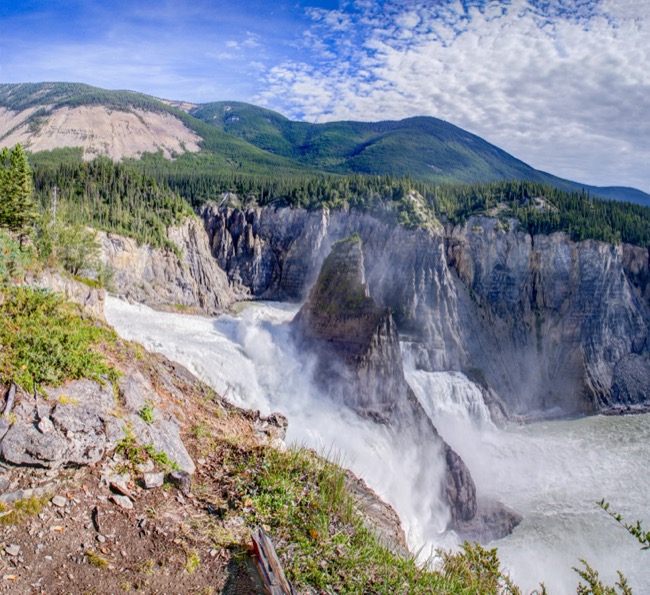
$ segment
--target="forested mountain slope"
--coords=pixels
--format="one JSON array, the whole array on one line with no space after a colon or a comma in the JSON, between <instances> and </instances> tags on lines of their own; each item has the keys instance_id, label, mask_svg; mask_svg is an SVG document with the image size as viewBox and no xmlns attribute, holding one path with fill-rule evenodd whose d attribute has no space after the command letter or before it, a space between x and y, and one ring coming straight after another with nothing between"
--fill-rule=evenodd
<instances>
[{"instance_id":1,"label":"forested mountain slope","mask_svg":"<svg viewBox=\"0 0 650 595\"><path fill-rule=\"evenodd\" d=\"M102 154L118 160L130 157L139 159L158 152L165 163L158 168L185 173L240 173L280 176L316 175L326 173L343 175L364 174L403 176L430 183L468 183L515 179L547 183L567 191L585 191L615 199L650 204L650 195L630 188L598 188L561 179L533 168L486 141L445 121L430 117L416 117L398 121L372 122L334 122L319 124L292 121L273 111L240 102L218 102L199 105L160 99L129 91L111 91L76 83L0 84L0 146L20 143L32 153L68 147L81 147L85 161Z\"/></svg>"}]
</instances>

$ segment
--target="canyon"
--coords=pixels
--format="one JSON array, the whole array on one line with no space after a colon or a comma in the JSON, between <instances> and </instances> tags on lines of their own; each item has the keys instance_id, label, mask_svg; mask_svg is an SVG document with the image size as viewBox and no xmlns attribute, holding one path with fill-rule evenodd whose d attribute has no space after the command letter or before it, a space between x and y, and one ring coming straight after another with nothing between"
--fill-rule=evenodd
<instances>
[{"instance_id":1,"label":"canyon","mask_svg":"<svg viewBox=\"0 0 650 595\"><path fill-rule=\"evenodd\" d=\"M169 233L183 258L165 251L135 246L109 234L104 237L104 260L114 268L122 296L162 309L215 315L244 300L271 300L304 304L290 326L299 351L315 355L311 377L333 403L342 403L366 421L392 429L396 453L410 449L399 440L426 444L430 452L413 455L425 461L441 457L443 470L420 468L420 480L430 487L433 508L442 500L449 508L448 526L462 535L487 541L505 536L521 519L520 515L479 492L462 458L472 455L462 443L459 457L452 428L434 426L429 405L416 398L407 381L419 373L460 374L469 379L492 423L500 427L509 421L540 421L600 413L613 414L647 411L650 385L648 342L650 303L649 251L630 245L615 246L595 241L573 242L563 233L533 237L517 229L516 222L484 217L470 218L464 226L431 225L426 229L408 229L382 221L366 213L265 207L237 209L208 204L200 211L202 222L191 219ZM406 376L401 359L406 350L412 368Z\"/></svg>"},{"instance_id":2,"label":"canyon","mask_svg":"<svg viewBox=\"0 0 650 595\"><path fill-rule=\"evenodd\" d=\"M650 269L648 249L627 245L614 246L594 241L573 242L564 233L532 236L518 229L514 219L504 223L494 218L470 218L464 226L409 230L383 222L365 213L279 208L226 209L207 205L201 212L212 253L236 294L252 299L304 301L333 243L357 233L362 242L364 275L370 297L391 311L400 337L412 343L417 367L429 371L458 370L466 373L482 387L495 416L521 419L646 410L650 388L649 332L650 310Z\"/></svg>"}]
</instances>

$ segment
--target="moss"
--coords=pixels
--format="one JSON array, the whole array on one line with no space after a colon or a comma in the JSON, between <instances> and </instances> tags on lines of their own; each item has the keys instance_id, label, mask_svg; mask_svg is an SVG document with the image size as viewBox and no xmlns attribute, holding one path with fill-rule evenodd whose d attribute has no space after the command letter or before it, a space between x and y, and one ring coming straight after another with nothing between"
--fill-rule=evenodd
<instances>
[{"instance_id":1,"label":"moss","mask_svg":"<svg viewBox=\"0 0 650 595\"><path fill-rule=\"evenodd\" d=\"M27 517L34 516L40 513L43 508L46 504L49 498L48 496L38 497L33 497L15 502L12 506L6 505L0 502L0 525L13 525L22 523Z\"/></svg>"}]
</instances>

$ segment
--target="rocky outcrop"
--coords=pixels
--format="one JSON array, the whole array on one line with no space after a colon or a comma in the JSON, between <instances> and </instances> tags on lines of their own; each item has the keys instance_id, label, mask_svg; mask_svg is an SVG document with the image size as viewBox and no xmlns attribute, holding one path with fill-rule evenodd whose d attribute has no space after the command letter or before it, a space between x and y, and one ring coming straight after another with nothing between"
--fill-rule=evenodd
<instances>
[{"instance_id":1,"label":"rocky outcrop","mask_svg":"<svg viewBox=\"0 0 650 595\"><path fill-rule=\"evenodd\" d=\"M308 298L292 323L294 337L302 348L317 355L315 379L330 396L354 410L363 417L388 426L393 433L397 447L416 444L424 450L423 460L440 455L444 462L445 475L441 486L436 485L440 478L426 476L426 469L422 478L423 482L431 481L432 500L436 501L437 490L450 507L450 528L458 529L475 517L477 512L476 489L469 471L459 456L440 436L405 380L398 335L390 310L381 306L370 296L365 280L364 254L360 238L354 236L337 242L323 264L319 277Z\"/></svg>"},{"instance_id":2,"label":"rocky outcrop","mask_svg":"<svg viewBox=\"0 0 650 595\"><path fill-rule=\"evenodd\" d=\"M4 417L0 429L0 454L3 460L15 465L25 465L55 468L73 465L87 465L99 462L107 453L112 452L128 432L137 437L140 444L151 448L153 452L163 453L181 469L193 474L195 465L181 439L179 421L173 414L159 407L160 398L147 379L136 369L121 378L119 382L119 398L117 402L110 382L99 383L91 380L72 381L63 387L45 389L44 395L29 395L19 390L13 409L7 412L11 419ZM149 407L149 417L142 414Z\"/></svg>"},{"instance_id":3,"label":"rocky outcrop","mask_svg":"<svg viewBox=\"0 0 650 595\"><path fill-rule=\"evenodd\" d=\"M127 299L143 303L156 308L213 314L222 312L235 298L224 272L212 257L203 227L199 219L189 218L182 224L167 231L169 238L178 248L178 254L166 249L156 249L146 245L139 245L135 240L114 234L100 233L103 263L113 272L112 289L119 295Z\"/></svg>"},{"instance_id":4,"label":"rocky outcrop","mask_svg":"<svg viewBox=\"0 0 650 595\"><path fill-rule=\"evenodd\" d=\"M50 271L44 271L36 279L28 279L29 284L34 286L48 288L63 295L65 299L71 301L80 305L86 313L101 320L104 320L104 304L106 291L102 288L94 288L56 272Z\"/></svg>"},{"instance_id":5,"label":"rocky outcrop","mask_svg":"<svg viewBox=\"0 0 650 595\"><path fill-rule=\"evenodd\" d=\"M381 222L366 214L278 208L254 208L243 211L207 205L202 212L212 252L233 285L252 298L304 300L333 242L357 233L363 241L365 280L371 294L379 305L390 309L400 335L418 345L414 350L418 367L431 371L458 370L481 378L486 389L492 388L505 403L508 416L545 417L616 410L625 392L614 375L617 365L631 355L643 357L650 351L650 268L647 248L616 246L594 241L573 242L563 233L533 237L518 228L515 220L504 223L496 219L472 218L465 225L447 229L409 230ZM635 402L649 402L650 387L636 393Z\"/></svg>"}]
</instances>

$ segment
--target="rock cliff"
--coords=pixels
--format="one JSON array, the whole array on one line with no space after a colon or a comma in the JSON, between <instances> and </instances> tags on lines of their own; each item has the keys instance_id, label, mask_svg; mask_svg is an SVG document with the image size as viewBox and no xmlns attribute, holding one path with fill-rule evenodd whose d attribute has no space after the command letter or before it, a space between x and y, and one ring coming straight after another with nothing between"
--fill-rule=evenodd
<instances>
[{"instance_id":1,"label":"rock cliff","mask_svg":"<svg viewBox=\"0 0 650 595\"><path fill-rule=\"evenodd\" d=\"M200 220L189 218L180 226L171 228L168 232L169 239L177 246L179 255L170 250L153 248L147 245L139 245L136 240L114 234L100 233L103 263L113 272L112 289L121 297L162 309L203 312L209 314L220 313L235 300L235 294L230 289L226 275L211 255L206 235Z\"/></svg>"},{"instance_id":2,"label":"rock cliff","mask_svg":"<svg viewBox=\"0 0 650 595\"><path fill-rule=\"evenodd\" d=\"M430 230L409 230L382 222L362 212L318 211L270 207L239 210L206 205L202 212L212 252L235 290L252 298L304 300L333 242L357 233L364 243L365 283L379 306L389 308L400 334L417 344L417 365L426 370L461 370L478 379L487 391L490 387L505 401L509 416L544 417L619 410L621 405L638 410L648 407L650 389L643 382L650 372L648 365L650 306L650 279L647 249L629 246L613 246L597 241L572 242L564 233L533 237L518 228L516 222L474 217L464 225ZM630 356L635 356L633 387L625 388L623 369Z\"/></svg>"},{"instance_id":3,"label":"rock cliff","mask_svg":"<svg viewBox=\"0 0 650 595\"><path fill-rule=\"evenodd\" d=\"M517 524L519 518L502 507L498 521L489 526L477 507L476 489L469 471L459 456L440 436L405 380L397 331L390 310L381 306L369 295L365 280L364 255L360 238L355 236L337 242L324 262L310 296L292 322L293 334L302 349L315 353L317 357L315 379L332 398L339 400L365 418L388 426L393 433L397 448L416 445L423 450L422 460L431 460L438 456L443 460L444 474L441 485L437 485L440 479L422 469L422 481L430 484L433 504L442 496L450 510L450 527L461 532L473 519L475 524L472 537L480 539L488 533L491 538L503 536ZM492 512L500 507L492 502ZM506 524L509 530L501 532Z\"/></svg>"}]
</instances>

